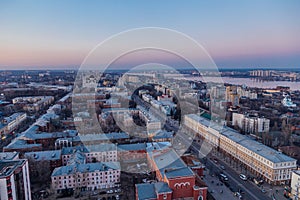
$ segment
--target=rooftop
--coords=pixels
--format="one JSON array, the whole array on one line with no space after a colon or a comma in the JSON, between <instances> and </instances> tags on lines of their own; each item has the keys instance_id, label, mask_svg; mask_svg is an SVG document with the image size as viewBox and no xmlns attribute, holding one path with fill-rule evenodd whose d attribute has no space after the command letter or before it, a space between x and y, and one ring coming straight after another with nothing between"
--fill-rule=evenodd
<instances>
[{"instance_id":1,"label":"rooftop","mask_svg":"<svg viewBox=\"0 0 300 200\"><path fill-rule=\"evenodd\" d=\"M170 147L171 147L171 143L169 142L151 142L153 143L149 143L145 144L147 145L147 152L149 155L153 153L153 151L166 149Z\"/></svg>"},{"instance_id":2,"label":"rooftop","mask_svg":"<svg viewBox=\"0 0 300 200\"><path fill-rule=\"evenodd\" d=\"M159 182L157 183L152 184L150 183L136 184L137 191L138 195L138 199L140 200L144 200L155 199L157 198L157 194L165 193L169 193L173 191L169 188L169 187L167 183L161 182Z\"/></svg>"},{"instance_id":3,"label":"rooftop","mask_svg":"<svg viewBox=\"0 0 300 200\"><path fill-rule=\"evenodd\" d=\"M160 130L156 132L154 138L153 136L153 140L164 139L172 139L173 137L173 132L163 131L165 130Z\"/></svg>"},{"instance_id":4,"label":"rooftop","mask_svg":"<svg viewBox=\"0 0 300 200\"><path fill-rule=\"evenodd\" d=\"M19 157L19 153L17 152L0 152L0 160L14 160L14 159Z\"/></svg>"},{"instance_id":5,"label":"rooftop","mask_svg":"<svg viewBox=\"0 0 300 200\"><path fill-rule=\"evenodd\" d=\"M85 164L86 162L86 157L82 152L78 151L77 150L74 154L73 153L71 157L68 161L67 165L80 164Z\"/></svg>"},{"instance_id":6,"label":"rooftop","mask_svg":"<svg viewBox=\"0 0 300 200\"><path fill-rule=\"evenodd\" d=\"M84 173L101 171L116 170L120 170L120 163L118 162L99 162L97 163L91 163L81 164L77 164L55 168L51 175L52 177L55 176L70 175L75 173L78 172Z\"/></svg>"},{"instance_id":7,"label":"rooftop","mask_svg":"<svg viewBox=\"0 0 300 200\"><path fill-rule=\"evenodd\" d=\"M296 175L300 176L300 170L294 170L293 173L298 174Z\"/></svg>"},{"instance_id":8,"label":"rooftop","mask_svg":"<svg viewBox=\"0 0 300 200\"><path fill-rule=\"evenodd\" d=\"M52 151L43 151L31 152L27 152L25 153L25 157L29 159L30 158L31 158L37 161L47 160L48 161L56 160L60 160L61 156L61 151L59 150L54 150Z\"/></svg>"},{"instance_id":9,"label":"rooftop","mask_svg":"<svg viewBox=\"0 0 300 200\"><path fill-rule=\"evenodd\" d=\"M24 149L29 148L40 147L43 145L41 144L27 144L27 141L17 138L15 138L11 143L4 147L4 149Z\"/></svg>"},{"instance_id":10,"label":"rooftop","mask_svg":"<svg viewBox=\"0 0 300 200\"><path fill-rule=\"evenodd\" d=\"M79 135L76 137L74 137L74 141L80 141L84 142L100 140L110 140L115 139L113 140L122 139L128 139L130 138L128 134L124 132L119 132L121 133L116 132L112 132L114 133L100 134L91 134Z\"/></svg>"},{"instance_id":11,"label":"rooftop","mask_svg":"<svg viewBox=\"0 0 300 200\"><path fill-rule=\"evenodd\" d=\"M24 113L15 113L9 116L10 117L5 117L4 120L6 121L6 125L7 124L15 120L22 115L26 114Z\"/></svg>"},{"instance_id":12,"label":"rooftop","mask_svg":"<svg viewBox=\"0 0 300 200\"><path fill-rule=\"evenodd\" d=\"M137 143L133 144L124 144L118 145L118 151L133 151L144 150L145 152L146 148L146 144L144 143Z\"/></svg>"},{"instance_id":13,"label":"rooftop","mask_svg":"<svg viewBox=\"0 0 300 200\"><path fill-rule=\"evenodd\" d=\"M0 178L6 177L11 175L15 170L16 169L24 164L27 161L24 159L20 160L0 160Z\"/></svg>"},{"instance_id":14,"label":"rooftop","mask_svg":"<svg viewBox=\"0 0 300 200\"><path fill-rule=\"evenodd\" d=\"M291 162L296 161L296 160L276 150L269 147L250 138L245 135L240 134L240 133L233 129L226 126L222 126L206 119L195 114L189 114L191 115L187 115L187 116L204 125L218 131L219 133L240 145L257 154L270 161L274 163L287 162Z\"/></svg>"},{"instance_id":15,"label":"rooftop","mask_svg":"<svg viewBox=\"0 0 300 200\"><path fill-rule=\"evenodd\" d=\"M173 149L170 149L168 150L152 156L152 158L154 161L157 167L162 175L163 177L164 175L168 178L183 177L190 176L194 176L194 174L192 171L183 161Z\"/></svg>"},{"instance_id":16,"label":"rooftop","mask_svg":"<svg viewBox=\"0 0 300 200\"><path fill-rule=\"evenodd\" d=\"M84 145L72 147L66 147L62 148L62 155L65 155L72 154L76 151L83 152L83 153L96 152L113 151L115 151L117 150L117 146L115 144L103 143L104 144L88 145Z\"/></svg>"}]
</instances>

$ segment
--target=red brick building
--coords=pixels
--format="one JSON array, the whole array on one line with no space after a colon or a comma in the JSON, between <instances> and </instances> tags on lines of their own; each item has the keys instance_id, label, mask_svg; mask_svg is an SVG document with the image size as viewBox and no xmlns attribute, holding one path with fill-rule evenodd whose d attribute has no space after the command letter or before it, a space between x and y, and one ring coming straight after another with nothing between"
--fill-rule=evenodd
<instances>
[{"instance_id":1,"label":"red brick building","mask_svg":"<svg viewBox=\"0 0 300 200\"><path fill-rule=\"evenodd\" d=\"M196 200L200 199L202 200L206 200L207 192L207 187L198 179L196 177L195 173L184 162L172 148L166 148L162 150L155 150L155 148L148 152L148 161L151 167L156 173L156 177L159 183L155 183L161 185L163 189L158 190L156 184L136 184L136 200L144 200L149 199L153 200L164 199L172 199L187 198ZM148 190L144 189L148 187Z\"/></svg>"},{"instance_id":2,"label":"red brick building","mask_svg":"<svg viewBox=\"0 0 300 200\"><path fill-rule=\"evenodd\" d=\"M201 163L199 159L192 155L188 154L189 155L185 155L181 156L182 160L186 163L186 165L192 169L194 173L198 175L199 177L203 177L204 173L205 166Z\"/></svg>"}]
</instances>

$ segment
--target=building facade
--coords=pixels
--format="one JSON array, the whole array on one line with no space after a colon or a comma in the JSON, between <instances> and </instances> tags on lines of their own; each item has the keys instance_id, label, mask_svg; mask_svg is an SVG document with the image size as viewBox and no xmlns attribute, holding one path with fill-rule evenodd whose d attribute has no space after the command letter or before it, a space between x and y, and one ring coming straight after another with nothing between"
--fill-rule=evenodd
<instances>
[{"instance_id":1,"label":"building facade","mask_svg":"<svg viewBox=\"0 0 300 200\"><path fill-rule=\"evenodd\" d=\"M62 149L62 163L63 165L67 165L68 161L71 159L73 154L77 151L82 153L85 155L86 161L87 163L96 162L116 162L118 158L117 150L117 146L114 144L109 144L103 143L105 144L91 145L82 146L70 147L66 147Z\"/></svg>"},{"instance_id":2,"label":"building facade","mask_svg":"<svg viewBox=\"0 0 300 200\"><path fill-rule=\"evenodd\" d=\"M185 115L184 123L186 127L198 134L205 141L211 144L222 152L248 169L253 173L260 177L269 183L276 184L287 184L291 181L292 170L295 170L297 166L296 160L284 154L247 137L228 127L219 125L195 114Z\"/></svg>"},{"instance_id":3,"label":"building facade","mask_svg":"<svg viewBox=\"0 0 300 200\"><path fill-rule=\"evenodd\" d=\"M2 122L0 124L0 128L1 130L0 135L3 135L11 133L16 129L18 128L21 123L25 120L27 116L26 113L15 113L11 115L11 116L3 118Z\"/></svg>"},{"instance_id":4,"label":"building facade","mask_svg":"<svg viewBox=\"0 0 300 200\"><path fill-rule=\"evenodd\" d=\"M3 200L31 200L31 190L30 186L29 171L28 162L25 158L20 160L1 160L0 163L0 199Z\"/></svg>"},{"instance_id":5,"label":"building facade","mask_svg":"<svg viewBox=\"0 0 300 200\"><path fill-rule=\"evenodd\" d=\"M76 164L60 167L55 169L51 175L52 187L57 193L61 193L63 190L68 189L83 191L91 191L99 189L107 188L111 188L115 186L115 184L120 182L120 175L121 171L119 162L99 162L97 163Z\"/></svg>"},{"instance_id":6,"label":"building facade","mask_svg":"<svg viewBox=\"0 0 300 200\"><path fill-rule=\"evenodd\" d=\"M244 132L250 134L261 133L265 132L269 132L270 128L270 120L262 117L260 117L248 115L236 113L233 113L232 118L232 124L233 126L237 126Z\"/></svg>"},{"instance_id":7,"label":"building facade","mask_svg":"<svg viewBox=\"0 0 300 200\"><path fill-rule=\"evenodd\" d=\"M296 170L292 172L291 185L291 192L290 197L294 200L300 200L300 171L298 170Z\"/></svg>"},{"instance_id":8,"label":"building facade","mask_svg":"<svg viewBox=\"0 0 300 200\"><path fill-rule=\"evenodd\" d=\"M136 184L136 200L162 200L181 199L206 200L207 191L207 187L201 182L199 180L194 172L184 162L173 149L167 147L167 146L158 148L157 144L148 145L147 152L148 162L152 170L156 172L156 177L159 182L154 184L149 183L143 184Z\"/></svg>"}]
</instances>

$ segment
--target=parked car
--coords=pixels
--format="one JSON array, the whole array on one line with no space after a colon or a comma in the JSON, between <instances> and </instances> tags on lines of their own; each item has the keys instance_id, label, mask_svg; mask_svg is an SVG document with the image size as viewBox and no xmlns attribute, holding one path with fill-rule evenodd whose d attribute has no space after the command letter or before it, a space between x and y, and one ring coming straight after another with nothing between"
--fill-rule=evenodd
<instances>
[{"instance_id":1,"label":"parked car","mask_svg":"<svg viewBox=\"0 0 300 200\"><path fill-rule=\"evenodd\" d=\"M226 175L221 173L219 176L221 181L228 181L228 177Z\"/></svg>"},{"instance_id":2,"label":"parked car","mask_svg":"<svg viewBox=\"0 0 300 200\"><path fill-rule=\"evenodd\" d=\"M222 165L219 167L223 170L225 170L225 167Z\"/></svg>"},{"instance_id":3,"label":"parked car","mask_svg":"<svg viewBox=\"0 0 300 200\"><path fill-rule=\"evenodd\" d=\"M240 199L242 199L242 195L238 192L235 192L234 195L238 197Z\"/></svg>"},{"instance_id":4,"label":"parked car","mask_svg":"<svg viewBox=\"0 0 300 200\"><path fill-rule=\"evenodd\" d=\"M247 176L243 174L240 174L239 176L242 180L246 181L247 180Z\"/></svg>"},{"instance_id":5,"label":"parked car","mask_svg":"<svg viewBox=\"0 0 300 200\"><path fill-rule=\"evenodd\" d=\"M115 193L120 192L121 192L121 189L119 188L117 189L115 189Z\"/></svg>"}]
</instances>

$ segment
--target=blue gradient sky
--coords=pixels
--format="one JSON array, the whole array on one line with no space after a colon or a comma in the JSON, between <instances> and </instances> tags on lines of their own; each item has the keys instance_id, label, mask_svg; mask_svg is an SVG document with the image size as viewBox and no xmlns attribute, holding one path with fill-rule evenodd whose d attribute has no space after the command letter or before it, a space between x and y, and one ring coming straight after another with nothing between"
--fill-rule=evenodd
<instances>
[{"instance_id":1,"label":"blue gradient sky","mask_svg":"<svg viewBox=\"0 0 300 200\"><path fill-rule=\"evenodd\" d=\"M141 1L122 0L118 1L95 1L60 0L36 1L32 0L22 1L9 0L5 1L0 0L0 69L17 69L24 68L28 69L47 68L71 68L78 67L91 49L109 36L128 29L149 26L169 28L182 32L190 36L204 46L219 67L281 67L300 68L300 0L258 0L240 1L236 0L220 1L181 1L175 0L163 1L159 0Z\"/></svg>"}]
</instances>

